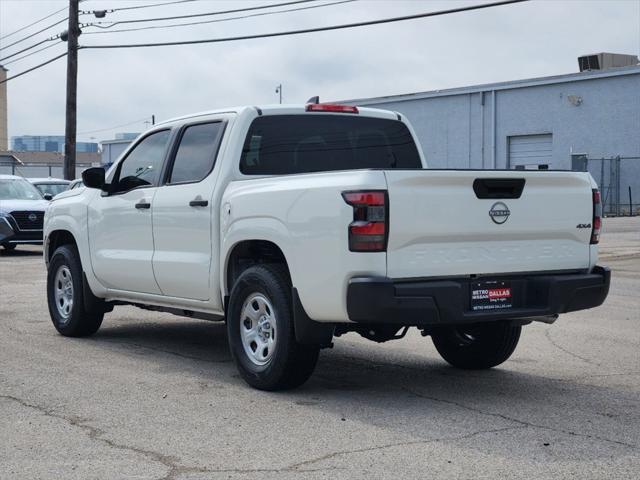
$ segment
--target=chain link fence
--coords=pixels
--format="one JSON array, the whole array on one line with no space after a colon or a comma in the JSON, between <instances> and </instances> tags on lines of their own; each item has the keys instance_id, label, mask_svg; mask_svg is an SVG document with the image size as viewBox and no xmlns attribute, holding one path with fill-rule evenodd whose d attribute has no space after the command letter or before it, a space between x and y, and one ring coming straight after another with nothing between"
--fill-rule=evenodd
<instances>
[{"instance_id":1,"label":"chain link fence","mask_svg":"<svg viewBox=\"0 0 640 480\"><path fill-rule=\"evenodd\" d=\"M627 157L617 156L612 158L588 158L588 169L598 184L601 191L601 196L603 204L603 212L609 216L634 216L640 214L640 157Z\"/></svg>"},{"instance_id":2,"label":"chain link fence","mask_svg":"<svg viewBox=\"0 0 640 480\"><path fill-rule=\"evenodd\" d=\"M577 171L589 171L597 183L601 192L604 214L608 216L631 216L640 215L640 157L630 156L621 156L598 158L591 158L584 154L574 154L572 158L572 170Z\"/></svg>"}]
</instances>

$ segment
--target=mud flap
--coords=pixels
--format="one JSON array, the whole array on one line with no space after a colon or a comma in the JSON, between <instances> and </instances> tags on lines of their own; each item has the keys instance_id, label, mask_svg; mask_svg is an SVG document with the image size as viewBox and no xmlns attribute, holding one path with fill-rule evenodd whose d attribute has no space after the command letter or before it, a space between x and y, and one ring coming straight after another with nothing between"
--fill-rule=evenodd
<instances>
[{"instance_id":1,"label":"mud flap","mask_svg":"<svg viewBox=\"0 0 640 480\"><path fill-rule=\"evenodd\" d=\"M322 347L331 347L335 325L331 324L314 321L308 316L302 305L296 288L294 286L292 292L294 323L294 329L297 342L304 345L318 345Z\"/></svg>"}]
</instances>

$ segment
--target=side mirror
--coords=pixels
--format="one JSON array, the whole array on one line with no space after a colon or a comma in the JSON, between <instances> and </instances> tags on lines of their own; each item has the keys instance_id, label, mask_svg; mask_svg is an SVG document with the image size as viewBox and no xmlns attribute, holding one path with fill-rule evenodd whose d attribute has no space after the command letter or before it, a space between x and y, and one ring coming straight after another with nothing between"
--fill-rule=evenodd
<instances>
[{"instance_id":1,"label":"side mirror","mask_svg":"<svg viewBox=\"0 0 640 480\"><path fill-rule=\"evenodd\" d=\"M87 169L82 172L82 179L85 186L89 188L103 189L105 185L105 170L101 167L93 167Z\"/></svg>"},{"instance_id":2,"label":"side mirror","mask_svg":"<svg viewBox=\"0 0 640 480\"><path fill-rule=\"evenodd\" d=\"M48 201L51 201L53 199L53 195L49 193L45 193L43 196L44 199Z\"/></svg>"}]
</instances>

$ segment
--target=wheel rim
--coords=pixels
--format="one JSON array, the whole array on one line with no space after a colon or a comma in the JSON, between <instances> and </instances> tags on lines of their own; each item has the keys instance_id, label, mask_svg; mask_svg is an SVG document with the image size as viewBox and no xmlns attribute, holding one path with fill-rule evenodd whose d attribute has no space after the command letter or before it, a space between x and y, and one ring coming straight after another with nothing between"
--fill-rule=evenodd
<instances>
[{"instance_id":1,"label":"wheel rim","mask_svg":"<svg viewBox=\"0 0 640 480\"><path fill-rule=\"evenodd\" d=\"M74 294L72 276L68 266L63 265L59 267L55 277L54 288L54 297L58 313L63 320L61 323L66 324L70 317L73 306Z\"/></svg>"},{"instance_id":2,"label":"wheel rim","mask_svg":"<svg viewBox=\"0 0 640 480\"><path fill-rule=\"evenodd\" d=\"M453 331L456 342L461 346L469 346L475 343L478 339L477 334L474 330L470 329L456 328Z\"/></svg>"},{"instance_id":3,"label":"wheel rim","mask_svg":"<svg viewBox=\"0 0 640 480\"><path fill-rule=\"evenodd\" d=\"M253 293L247 297L243 305L242 309L240 325L240 331L243 348L250 361L256 365L261 366L266 364L270 361L274 354L277 342L277 326L275 312L268 298L259 293Z\"/></svg>"}]
</instances>

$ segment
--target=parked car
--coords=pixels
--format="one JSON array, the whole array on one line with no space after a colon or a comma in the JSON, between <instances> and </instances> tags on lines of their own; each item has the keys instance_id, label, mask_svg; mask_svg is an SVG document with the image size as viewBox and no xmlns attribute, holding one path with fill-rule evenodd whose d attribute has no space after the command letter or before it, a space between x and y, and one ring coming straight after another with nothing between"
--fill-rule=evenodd
<instances>
[{"instance_id":1,"label":"parked car","mask_svg":"<svg viewBox=\"0 0 640 480\"><path fill-rule=\"evenodd\" d=\"M333 338L352 331L378 343L401 338L411 326L431 337L442 358L459 369L488 369L508 360L519 340L522 326L537 321L552 323L559 314L602 305L609 291L610 271L596 264L601 221L600 196L589 173L565 171L430 170L406 118L395 112L339 105L313 104L299 106L246 107L197 114L158 124L137 139L106 174L101 167L84 171L85 190L64 192L54 199L45 217L45 260L48 266L47 289L49 311L55 328L64 336L86 336L98 331L105 313L123 304L195 318L226 321L230 350L242 377L256 389L274 390L299 386L312 374L321 348L330 346Z\"/></svg>"},{"instance_id":2,"label":"parked car","mask_svg":"<svg viewBox=\"0 0 640 480\"><path fill-rule=\"evenodd\" d=\"M84 186L83 182L81 178L77 179L75 179L70 182L68 188L68 190L71 190L79 188Z\"/></svg>"},{"instance_id":3,"label":"parked car","mask_svg":"<svg viewBox=\"0 0 640 480\"><path fill-rule=\"evenodd\" d=\"M6 250L12 250L21 244L43 244L43 221L44 213L48 206L49 202L45 200L39 190L24 178L10 175L0 175L0 244Z\"/></svg>"},{"instance_id":4,"label":"parked car","mask_svg":"<svg viewBox=\"0 0 640 480\"><path fill-rule=\"evenodd\" d=\"M45 199L50 200L56 195L68 189L70 184L70 181L62 179L53 178L49 177L50 178L28 178L27 180L37 187Z\"/></svg>"}]
</instances>

